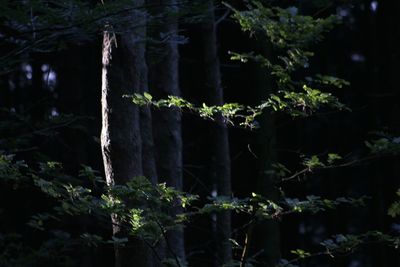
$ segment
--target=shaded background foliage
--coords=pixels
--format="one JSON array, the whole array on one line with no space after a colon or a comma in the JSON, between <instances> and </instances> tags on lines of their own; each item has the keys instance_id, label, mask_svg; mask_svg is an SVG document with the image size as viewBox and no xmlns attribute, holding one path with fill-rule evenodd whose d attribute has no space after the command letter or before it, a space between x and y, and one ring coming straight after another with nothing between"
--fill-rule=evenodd
<instances>
[{"instance_id":1,"label":"shaded background foliage","mask_svg":"<svg viewBox=\"0 0 400 267\"><path fill-rule=\"evenodd\" d=\"M76 176L81 164L92 166L95 170L102 170L99 137L101 126L100 102L101 74L101 31L105 23L117 22L116 31L126 32L124 12L125 1L117 2L106 9L92 1L80 2L82 6L67 6L68 2L50 1L47 8L61 10L61 16L47 17L51 12L43 8L36 17L17 17L21 14L29 14L29 4L25 12L21 12L18 0L12 4L2 1L0 15L5 22L0 25L1 77L0 86L1 126L1 149L31 163L50 160L62 162L66 173ZM397 18L400 3L396 1L355 1L296 1L295 5L302 13L324 17L333 14L339 15L343 22L326 35L325 40L313 47L315 54L310 63L310 72L327 74L347 79L351 84L349 88L336 89L333 93L353 111L327 112L295 120L284 114L275 115L277 160L294 170L300 169L301 155L324 155L329 152L345 155L348 160L356 160L366 154L365 140L399 133L399 99L397 73L399 54L400 27ZM366 208L346 208L315 215L302 214L290 215L281 222L281 250L285 252L298 247L317 251L317 244L336 233L360 233L373 229L389 232L398 232L398 222L387 216L387 209L396 197L394 193L400 186L398 156L391 156L336 169L316 171L300 181L296 179L279 184L287 196L302 198L314 194L330 198L369 195ZM261 50L258 38L249 39L232 18L228 17L218 24L219 53L226 101L254 105L259 103L262 84L259 67L252 63L244 65L230 60L229 51ZM202 58L201 35L202 29L198 22L201 17L201 5L194 11L190 9L191 3L181 2L190 10L183 9L180 27L180 80L183 97L194 103L207 102L208 97L204 90L204 62ZM212 123L190 114L184 114L183 121L184 188L189 192L208 197L213 190L210 178L209 137ZM41 251L39 241L47 238L29 230L26 223L33 213L43 211L50 201L28 187L16 190L5 183L0 189L1 215L1 243L4 252L9 238L5 233L21 233L22 243ZM229 127L233 181L233 195L244 198L252 193L260 168L258 161L262 151L257 132ZM389 249L380 244L373 244L348 257L343 256L333 260L322 257L307 259L303 266L397 266L400 262L398 251ZM210 262L204 262L208 255L213 255L212 235L209 218L200 218L186 228L187 249L190 266L209 266ZM110 246L81 252L65 250L80 262L81 266L107 266L111 262L112 250ZM83 229L99 226L83 218L78 222L63 222L69 227ZM269 1L271 5L278 4L283 7L294 6L293 1ZM224 16L227 8L217 4L216 17ZM234 228L240 227L246 219L239 217L233 221ZM29 263L29 249L18 248L14 251L23 251ZM28 27L30 18L37 20L36 28ZM233 5L241 7L240 1L228 1ZM58 251L63 243L51 245ZM30 265L23 262L13 265L24 266ZM45 266L46 262L39 262L37 266ZM238 234L237 238L243 240L243 234ZM41 1L30 1L40 6ZM104 234L111 231L103 228ZM2 257L11 257L3 252ZM282 258L291 258L286 253Z\"/></svg>"}]
</instances>

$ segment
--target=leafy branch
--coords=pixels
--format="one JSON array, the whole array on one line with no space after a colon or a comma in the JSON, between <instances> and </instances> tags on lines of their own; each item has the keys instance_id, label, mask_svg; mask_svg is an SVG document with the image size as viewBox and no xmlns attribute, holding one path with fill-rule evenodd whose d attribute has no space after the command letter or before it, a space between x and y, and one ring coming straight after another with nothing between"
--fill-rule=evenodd
<instances>
[{"instance_id":1,"label":"leafy branch","mask_svg":"<svg viewBox=\"0 0 400 267\"><path fill-rule=\"evenodd\" d=\"M258 128L258 124L256 120L268 107L271 112L278 111L282 111L294 117L300 116L305 117L310 115L314 112L323 107L330 107L341 110L346 107L329 93L322 93L321 91L304 86L304 92L285 92L281 91L277 94L272 94L266 101L259 105L255 106L246 106L236 103L228 103L221 105L215 105L209 106L204 103L200 106L195 105L181 97L175 96L168 96L166 99L154 100L151 94L145 93L144 94L124 95L123 98L129 98L135 104L139 106L148 106L156 108L170 108L195 114L202 118L214 121L220 116L222 116L223 122L230 125L237 126L249 129L253 129Z\"/></svg>"}]
</instances>

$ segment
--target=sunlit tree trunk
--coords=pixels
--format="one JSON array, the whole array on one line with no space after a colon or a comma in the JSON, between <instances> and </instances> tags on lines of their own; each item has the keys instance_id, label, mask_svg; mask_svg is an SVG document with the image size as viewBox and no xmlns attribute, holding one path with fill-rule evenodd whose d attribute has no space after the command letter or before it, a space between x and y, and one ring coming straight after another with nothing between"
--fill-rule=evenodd
<instances>
[{"instance_id":1,"label":"sunlit tree trunk","mask_svg":"<svg viewBox=\"0 0 400 267\"><path fill-rule=\"evenodd\" d=\"M206 87L209 98L212 105L224 105L223 90L221 82L220 64L217 51L217 38L215 17L214 10L214 4L212 0L208 0L205 20L203 24L203 45L205 68L205 73ZM211 144L214 169L214 174L218 197L219 196L231 197L231 167L228 131L227 127L221 115L217 115L216 123L213 127ZM229 239L231 236L231 211L223 211L217 215L215 234L217 242L217 256L218 266L228 263L232 258L232 248Z\"/></svg>"},{"instance_id":2,"label":"sunlit tree trunk","mask_svg":"<svg viewBox=\"0 0 400 267\"><path fill-rule=\"evenodd\" d=\"M139 109L122 96L126 94L140 93L144 87L147 74L145 56L144 26L137 26L144 24L144 15L139 11L135 10L130 14L133 20L124 33L116 35L110 26L103 33L103 59L102 82L102 122L101 143L105 173L107 184L111 185L124 183L137 176L143 175L142 160L142 146L139 117ZM152 260L148 249L142 241L136 239L125 247L116 248L115 253L116 267L135 266L152 266ZM127 236L127 231L120 227L120 220L114 215L112 219L114 236ZM139 0L132 3L132 5L141 6L144 2Z\"/></svg>"}]
</instances>

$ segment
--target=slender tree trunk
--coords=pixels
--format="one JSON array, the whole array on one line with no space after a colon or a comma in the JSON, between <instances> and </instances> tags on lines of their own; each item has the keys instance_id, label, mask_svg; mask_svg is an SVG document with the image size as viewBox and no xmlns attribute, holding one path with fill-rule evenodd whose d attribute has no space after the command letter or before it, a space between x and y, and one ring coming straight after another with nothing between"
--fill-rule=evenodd
<instances>
[{"instance_id":1,"label":"slender tree trunk","mask_svg":"<svg viewBox=\"0 0 400 267\"><path fill-rule=\"evenodd\" d=\"M136 176L143 175L140 125L139 118L139 109L121 96L141 92L144 87L145 78L147 74L145 62L145 44L144 40L145 28L136 26L143 24L143 14L139 11L132 11L132 21L125 33L116 36L111 28L104 31L103 40L102 106L102 123L101 142L106 180L109 185L125 183ZM142 241L136 239L123 248L116 248L115 253L116 267L135 266L143 267L152 266L152 261L149 250ZM119 226L120 220L114 214L112 218L114 235L126 236L127 232ZM131 4L138 6L143 5L143 1L137 0Z\"/></svg>"},{"instance_id":2,"label":"slender tree trunk","mask_svg":"<svg viewBox=\"0 0 400 267\"><path fill-rule=\"evenodd\" d=\"M28 96L31 102L34 103L33 110L36 112L31 112L33 119L39 121L46 117L49 107L50 103L50 99L49 95L44 86L43 77L43 73L41 67L42 62L39 58L35 58L30 65L32 69L31 88L31 95Z\"/></svg>"},{"instance_id":3,"label":"slender tree trunk","mask_svg":"<svg viewBox=\"0 0 400 267\"><path fill-rule=\"evenodd\" d=\"M276 147L277 139L276 129L273 115L269 113L264 113L259 117L260 129L257 135L257 141L254 150L259 158L258 160L259 164L257 168L258 172L256 192L275 202L279 200L280 196L279 190L277 187L277 177L270 173L271 168L273 163L277 161ZM246 266L247 257L253 255L258 255L257 260L264 266L275 266L281 258L280 249L280 229L278 220L271 219L269 220L257 221L249 227L246 239L246 250L242 257L242 262L241 267ZM273 92L272 87L272 81L266 70L258 68L255 74L257 88L258 102L266 99ZM258 47L262 54L268 58L271 53L271 48L267 41L262 41Z\"/></svg>"},{"instance_id":4,"label":"slender tree trunk","mask_svg":"<svg viewBox=\"0 0 400 267\"><path fill-rule=\"evenodd\" d=\"M260 150L259 155L260 157L258 170L259 172L257 186L259 193L271 200L275 202L279 200L280 196L279 190L277 187L277 177L269 172L271 169L271 164L277 161L277 155L276 151L277 141L277 134L273 115L269 113L264 113L260 118L260 124L261 128L257 137L257 146ZM262 252L258 260L264 262L265 266L275 266L281 258L280 249L280 231L279 222L276 220L272 219L263 221L256 225L255 230L255 240L256 250L254 253ZM267 74L265 69L260 69L257 74L258 92L260 101L265 100L272 93L273 93L271 77ZM264 55L268 58L271 53L269 44L265 41L259 44L263 46L260 49Z\"/></svg>"},{"instance_id":5,"label":"slender tree trunk","mask_svg":"<svg viewBox=\"0 0 400 267\"><path fill-rule=\"evenodd\" d=\"M158 178L157 174L155 156L155 149L153 137L152 116L151 112L149 107L142 107L140 111L140 128L142 144L142 155L143 175L150 180L152 184L156 184L158 182Z\"/></svg>"},{"instance_id":6,"label":"slender tree trunk","mask_svg":"<svg viewBox=\"0 0 400 267\"><path fill-rule=\"evenodd\" d=\"M153 125L152 112L149 106L144 106L140 108L140 129L142 145L142 160L143 174L146 178L150 180L153 185L156 185L158 182L158 178L156 162L156 153L153 134ZM142 84L144 85L141 89L141 93L149 93L148 82L148 72L147 65L143 67ZM155 249L158 255L161 259L165 259L165 244L164 240L160 239L158 243L155 245ZM156 267L164 265L160 262L155 260L154 265ZM146 33L144 35L148 36Z\"/></svg>"},{"instance_id":7,"label":"slender tree trunk","mask_svg":"<svg viewBox=\"0 0 400 267\"><path fill-rule=\"evenodd\" d=\"M261 165L259 171L258 185L259 191L262 195L275 202L279 200L280 194L277 185L276 177L268 172L271 168L271 164L276 161L276 154L275 150L276 144L276 133L273 118L270 114L265 114L261 122L261 127L265 130L261 130L259 137L260 142L259 144L264 151L261 154L260 159ZM255 243L258 250L256 253L262 251L259 259L267 265L264 266L275 266L281 257L280 252L280 230L279 223L275 218L261 222L255 227L256 237Z\"/></svg>"},{"instance_id":8,"label":"slender tree trunk","mask_svg":"<svg viewBox=\"0 0 400 267\"><path fill-rule=\"evenodd\" d=\"M153 135L152 114L150 108L146 106L140 108L140 127L142 146L142 160L143 174L154 184L158 183L158 178L156 166L155 151L155 147ZM148 82L148 70L146 64L143 68L143 75L141 75L142 80L141 83L143 85L141 89L141 93L149 93Z\"/></svg>"},{"instance_id":9,"label":"slender tree trunk","mask_svg":"<svg viewBox=\"0 0 400 267\"><path fill-rule=\"evenodd\" d=\"M180 96L179 79L179 59L178 44L175 39L178 33L178 23L176 18L178 10L178 2L175 0L150 1L159 4L162 8L158 9L158 14L163 16L156 21L160 23L156 28L157 34L156 38L164 39L159 48L161 52L158 56L152 58L153 64L150 70L150 81L152 93L158 97L165 97L169 95ZM158 173L161 181L165 181L169 187L170 185L178 190L183 190L182 175L182 145L181 122L181 115L179 110L170 109L154 112L155 124L158 130L154 133L157 150L157 155ZM171 249L170 254L174 254L179 258L181 262L186 262L183 228L180 227L167 233L167 241L168 245ZM181 208L174 208L171 213L176 214L181 212ZM167 257L174 257L174 255L170 255Z\"/></svg>"},{"instance_id":10,"label":"slender tree trunk","mask_svg":"<svg viewBox=\"0 0 400 267\"><path fill-rule=\"evenodd\" d=\"M217 51L217 38L213 0L208 0L205 20L203 24L203 43L205 67L205 76L207 91L212 105L224 105L223 90L221 82L220 64ZM231 197L231 169L230 152L228 130L221 115L218 115L216 122L212 130L212 142L211 146L215 169L215 182L217 186L217 194L220 196ZM217 258L219 266L228 263L232 258L232 248L229 239L231 236L231 211L218 212L216 224L217 250Z\"/></svg>"}]
</instances>

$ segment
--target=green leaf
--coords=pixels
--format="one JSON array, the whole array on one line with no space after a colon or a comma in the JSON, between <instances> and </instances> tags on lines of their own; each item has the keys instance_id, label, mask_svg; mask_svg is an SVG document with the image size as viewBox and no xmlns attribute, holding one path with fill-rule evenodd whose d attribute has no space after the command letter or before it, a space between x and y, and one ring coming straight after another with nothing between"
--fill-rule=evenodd
<instances>
[{"instance_id":1,"label":"green leaf","mask_svg":"<svg viewBox=\"0 0 400 267\"><path fill-rule=\"evenodd\" d=\"M300 258L305 258L311 256L311 253L305 251L300 249L295 249L297 250L292 250L290 251L291 253L296 255Z\"/></svg>"},{"instance_id":2,"label":"green leaf","mask_svg":"<svg viewBox=\"0 0 400 267\"><path fill-rule=\"evenodd\" d=\"M152 102L152 97L153 99L152 95L148 94L150 93L144 92L143 96L150 102L151 100Z\"/></svg>"}]
</instances>

